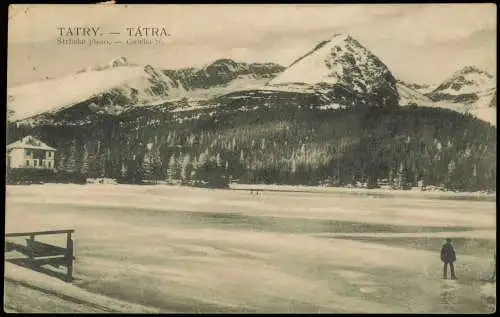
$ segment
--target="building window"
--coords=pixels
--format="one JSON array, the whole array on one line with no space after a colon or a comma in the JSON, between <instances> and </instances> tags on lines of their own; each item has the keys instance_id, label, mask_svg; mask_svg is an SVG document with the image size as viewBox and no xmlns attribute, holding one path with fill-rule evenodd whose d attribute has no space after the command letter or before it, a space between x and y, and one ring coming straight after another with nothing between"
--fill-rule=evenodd
<instances>
[{"instance_id":1,"label":"building window","mask_svg":"<svg viewBox=\"0 0 500 317\"><path fill-rule=\"evenodd\" d=\"M38 165L38 159L34 159L33 162L34 162L34 166L37 167Z\"/></svg>"},{"instance_id":2,"label":"building window","mask_svg":"<svg viewBox=\"0 0 500 317\"><path fill-rule=\"evenodd\" d=\"M28 156L32 155L31 154L31 150L27 149L25 151L25 155Z\"/></svg>"},{"instance_id":3,"label":"building window","mask_svg":"<svg viewBox=\"0 0 500 317\"><path fill-rule=\"evenodd\" d=\"M30 161L28 160L26 160L26 166L30 166Z\"/></svg>"},{"instance_id":4,"label":"building window","mask_svg":"<svg viewBox=\"0 0 500 317\"><path fill-rule=\"evenodd\" d=\"M48 168L52 168L52 163L53 162L49 161L47 163Z\"/></svg>"}]
</instances>

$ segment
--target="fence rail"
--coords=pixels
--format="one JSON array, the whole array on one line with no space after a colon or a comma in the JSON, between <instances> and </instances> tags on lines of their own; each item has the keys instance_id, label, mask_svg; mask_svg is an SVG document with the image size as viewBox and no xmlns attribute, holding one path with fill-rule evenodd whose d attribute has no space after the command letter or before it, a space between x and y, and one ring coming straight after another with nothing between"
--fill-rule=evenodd
<instances>
[{"instance_id":1,"label":"fence rail","mask_svg":"<svg viewBox=\"0 0 500 317\"><path fill-rule=\"evenodd\" d=\"M66 280L69 282L73 280L73 271L74 249L72 235L74 233L74 229L67 229L63 230L57 230L33 232L5 233L5 252L17 251L27 256L30 266L37 268L47 264L54 266L66 266L67 270ZM38 241L35 240L36 236L47 235L53 235L55 234L66 234L66 248ZM7 241L7 238L11 238L14 237L27 237L26 241L26 245L19 244L11 241Z\"/></svg>"},{"instance_id":2,"label":"fence rail","mask_svg":"<svg viewBox=\"0 0 500 317\"><path fill-rule=\"evenodd\" d=\"M60 234L65 233L70 234L74 233L75 230L73 229L63 229L61 230L41 231L35 232L31 232L11 233L7 233L6 232L5 237L15 237L37 235L45 235Z\"/></svg>"}]
</instances>

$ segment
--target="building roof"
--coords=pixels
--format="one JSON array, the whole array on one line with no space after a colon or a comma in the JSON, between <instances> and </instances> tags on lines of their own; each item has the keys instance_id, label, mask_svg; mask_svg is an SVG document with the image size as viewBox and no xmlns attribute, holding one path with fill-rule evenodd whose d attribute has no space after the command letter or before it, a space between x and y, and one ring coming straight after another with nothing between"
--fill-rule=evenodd
<instances>
[{"instance_id":1,"label":"building roof","mask_svg":"<svg viewBox=\"0 0 500 317\"><path fill-rule=\"evenodd\" d=\"M7 150L14 149L14 148L35 149L54 151L58 151L54 148L49 146L43 142L31 136L27 136L22 139L7 145Z\"/></svg>"}]
</instances>

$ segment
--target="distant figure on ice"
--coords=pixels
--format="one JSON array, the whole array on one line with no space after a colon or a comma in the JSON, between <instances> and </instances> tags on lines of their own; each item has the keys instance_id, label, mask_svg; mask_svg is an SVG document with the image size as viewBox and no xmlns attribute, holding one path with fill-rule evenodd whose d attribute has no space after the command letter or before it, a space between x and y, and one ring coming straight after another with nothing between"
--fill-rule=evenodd
<instances>
[{"instance_id":1,"label":"distant figure on ice","mask_svg":"<svg viewBox=\"0 0 500 317\"><path fill-rule=\"evenodd\" d=\"M441 259L444 263L443 272L443 279L447 279L447 270L448 264L450 267L451 279L454 280L456 279L454 268L454 263L456 260L456 256L455 251L451 243L451 239L447 237L446 242L442 247L441 252Z\"/></svg>"}]
</instances>

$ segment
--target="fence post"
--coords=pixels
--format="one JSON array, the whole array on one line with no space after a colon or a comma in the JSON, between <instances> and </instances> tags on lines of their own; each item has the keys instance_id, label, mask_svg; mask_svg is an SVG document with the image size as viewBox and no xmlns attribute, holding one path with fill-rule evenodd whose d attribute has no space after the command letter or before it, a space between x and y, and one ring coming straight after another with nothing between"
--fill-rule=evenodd
<instances>
[{"instance_id":1,"label":"fence post","mask_svg":"<svg viewBox=\"0 0 500 317\"><path fill-rule=\"evenodd\" d=\"M67 235L67 253L66 257L67 263L67 276L68 282L71 282L72 281L73 271L73 241L71 237L71 232L68 232Z\"/></svg>"},{"instance_id":2,"label":"fence post","mask_svg":"<svg viewBox=\"0 0 500 317\"><path fill-rule=\"evenodd\" d=\"M31 267L35 267L34 254L33 250L29 245L33 246L34 245L35 237L34 235L30 235L29 238L30 241L28 241L28 248L29 252L28 256L29 260L29 264ZM31 245L30 243L31 241Z\"/></svg>"}]
</instances>

